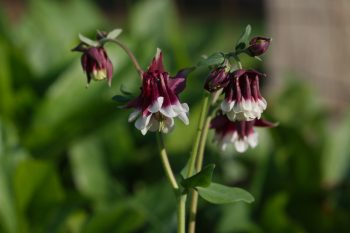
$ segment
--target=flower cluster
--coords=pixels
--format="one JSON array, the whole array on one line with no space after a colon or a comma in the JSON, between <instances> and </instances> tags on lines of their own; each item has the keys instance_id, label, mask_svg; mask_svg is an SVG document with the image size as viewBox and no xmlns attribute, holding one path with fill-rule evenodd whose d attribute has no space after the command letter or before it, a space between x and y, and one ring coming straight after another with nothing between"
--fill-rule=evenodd
<instances>
[{"instance_id":1,"label":"flower cluster","mask_svg":"<svg viewBox=\"0 0 350 233\"><path fill-rule=\"evenodd\" d=\"M222 150L226 149L228 143L233 144L238 152L243 152L247 150L248 146L255 147L257 144L257 135L252 128L255 126L266 126L270 127L275 126L260 119L263 112L267 107L267 103L264 97L262 97L260 90L260 80L266 77L266 75L254 70L246 70L242 68L230 72L231 68L228 61L229 57L226 57L224 64L217 67L210 73L205 83L204 88L208 91L212 93L222 89L224 94L224 98L220 105L220 112L218 116L212 120L211 128L215 129L216 139ZM245 51L248 55L255 57L264 53L269 46L271 39L262 37L253 37ZM237 53L233 56L237 60Z\"/></svg>"},{"instance_id":2,"label":"flower cluster","mask_svg":"<svg viewBox=\"0 0 350 233\"><path fill-rule=\"evenodd\" d=\"M147 71L142 74L142 86L140 95L135 99L130 101L127 105L128 108L133 108L136 110L129 115L129 122L136 120L135 127L140 130L143 135L150 131L154 132L159 131L166 133L170 132L174 125L174 118L177 117L184 122L185 125L189 124L188 114L189 108L186 103L180 103L178 96L178 94L185 89L187 71L185 70L180 71L175 77L170 77L168 73L164 69L162 59L162 53L159 48L156 55Z\"/></svg>"}]
</instances>

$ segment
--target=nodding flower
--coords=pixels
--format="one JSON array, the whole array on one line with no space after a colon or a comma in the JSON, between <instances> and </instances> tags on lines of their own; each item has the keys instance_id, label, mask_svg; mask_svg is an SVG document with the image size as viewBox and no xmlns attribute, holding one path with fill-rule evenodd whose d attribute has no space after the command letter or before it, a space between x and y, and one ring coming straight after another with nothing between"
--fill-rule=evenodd
<instances>
[{"instance_id":1,"label":"nodding flower","mask_svg":"<svg viewBox=\"0 0 350 233\"><path fill-rule=\"evenodd\" d=\"M211 92L215 92L220 89L226 87L229 81L229 76L230 66L226 64L226 65L219 67L213 70L209 75L205 83L204 87L207 91Z\"/></svg>"},{"instance_id":2,"label":"nodding flower","mask_svg":"<svg viewBox=\"0 0 350 233\"><path fill-rule=\"evenodd\" d=\"M113 73L113 66L105 50L102 46L95 47L89 46L82 42L76 47L71 51L77 51L83 53L81 57L81 63L83 70L87 76L87 82L88 86L92 79L93 80L98 81L108 79L108 85L111 86L112 79Z\"/></svg>"},{"instance_id":3,"label":"nodding flower","mask_svg":"<svg viewBox=\"0 0 350 233\"><path fill-rule=\"evenodd\" d=\"M129 122L136 120L135 123L135 127L140 130L144 136L149 131L159 131L165 133L170 132L174 126L174 118L177 117L185 124L189 124L188 114L189 108L186 103L180 103L178 94L184 90L186 83L186 77L190 70L188 69L179 71L175 77L171 77L164 69L162 59L162 53L160 49L157 49L157 53L147 71L142 74L142 83L141 92L139 96L128 103L126 107L135 109L136 110L129 115Z\"/></svg>"},{"instance_id":4,"label":"nodding flower","mask_svg":"<svg viewBox=\"0 0 350 233\"><path fill-rule=\"evenodd\" d=\"M266 75L253 70L248 70L240 69L233 72L230 76L229 83L224 89L225 98L221 104L221 109L224 114L232 121L249 121L257 118L258 120L261 116L262 112L266 109L267 105L266 101L261 95L259 85L260 78L264 77Z\"/></svg>"},{"instance_id":5,"label":"nodding flower","mask_svg":"<svg viewBox=\"0 0 350 233\"><path fill-rule=\"evenodd\" d=\"M278 125L262 119L257 119L249 121L236 121L232 122L224 115L220 113L220 114L215 117L211 122L210 127L215 130L215 140L218 144L221 150L225 150L228 145L232 144L238 152L242 153L246 151L249 147L249 146L253 148L257 146L258 142L258 133L254 131L254 127L274 127Z\"/></svg>"}]
</instances>

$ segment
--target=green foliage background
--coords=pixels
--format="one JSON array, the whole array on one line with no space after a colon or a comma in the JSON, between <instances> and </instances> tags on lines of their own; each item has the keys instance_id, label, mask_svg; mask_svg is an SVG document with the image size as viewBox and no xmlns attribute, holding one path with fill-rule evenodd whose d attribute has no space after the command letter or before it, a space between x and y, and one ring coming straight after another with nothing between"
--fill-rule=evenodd
<instances>
[{"instance_id":1,"label":"green foliage background","mask_svg":"<svg viewBox=\"0 0 350 233\"><path fill-rule=\"evenodd\" d=\"M174 3L169 0L147 0L130 5L126 20L122 24L107 21L91 2L78 0L62 1L40 1L32 0L27 2L27 10L21 19L15 24L10 23L4 8L0 7L0 233L33 233L48 232L52 233L105 232L127 233L136 232L175 232L176 225L175 204L172 192L164 177L155 144L155 137L151 133L144 137L127 121L128 111L116 109L111 97L118 93L121 84L136 94L140 84L136 73L122 50L112 45L107 48L116 69L112 88L108 88L105 82L92 83L89 89L85 89L85 77L81 70L79 55L69 52L77 43L77 33L93 36L96 29L110 30L116 27L124 28L121 39L128 44L138 57L142 66L146 69L158 46L165 53L165 64L172 75L180 68L192 65L204 54L209 54L218 50L229 50L249 19L233 24L218 19L204 22L188 19L182 27ZM347 232L349 228L350 210L349 143L350 117L346 116L335 126L329 122L327 111L316 101L317 97L305 83L298 82L291 77L270 77L286 79L284 89L274 95L264 94L270 103L266 117L280 122L279 128L260 131L260 145L244 155L237 155L233 150L221 155L212 143L207 146L206 163L213 162L217 164L214 181L248 189L255 197L256 201L252 205L236 204L224 206L213 206L201 200L199 208L198 232L230 233L235 232ZM188 87L180 98L191 105L190 126L186 127L177 121L175 131L165 139L175 170L179 173L188 158L199 113L199 102L207 70L200 68L189 77ZM263 32L262 22L251 22L254 34ZM243 63L262 68L263 64L247 59Z\"/></svg>"}]
</instances>

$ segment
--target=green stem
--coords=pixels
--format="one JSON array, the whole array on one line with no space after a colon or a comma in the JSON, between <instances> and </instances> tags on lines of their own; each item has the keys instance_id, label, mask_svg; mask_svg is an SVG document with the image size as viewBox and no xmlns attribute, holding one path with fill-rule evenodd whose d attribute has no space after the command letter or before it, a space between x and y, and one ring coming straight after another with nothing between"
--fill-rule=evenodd
<instances>
[{"instance_id":1,"label":"green stem","mask_svg":"<svg viewBox=\"0 0 350 233\"><path fill-rule=\"evenodd\" d=\"M202 168L205 148L211 120L212 120L212 116L215 111L214 112L212 108L211 113L207 113L203 126L202 133L200 139L198 151L195 166L196 171L199 172ZM188 229L188 233L195 233L196 221L197 210L198 202L198 192L194 189L192 189L191 194L190 207L189 222ZM212 102L210 103L212 106L217 102L218 98L222 91L221 90L216 92L212 95Z\"/></svg>"},{"instance_id":2,"label":"green stem","mask_svg":"<svg viewBox=\"0 0 350 233\"><path fill-rule=\"evenodd\" d=\"M183 194L180 193L180 192L179 186L176 180L169 161L164 142L162 135L159 131L157 134L157 140L159 148L161 160L167 177L169 182L171 185L177 197L177 203L178 201L177 207L178 231L176 232L181 233L185 233L186 215L186 200L187 196Z\"/></svg>"},{"instance_id":3,"label":"green stem","mask_svg":"<svg viewBox=\"0 0 350 233\"><path fill-rule=\"evenodd\" d=\"M208 112L210 95L206 93L205 93L203 99L201 113L199 121L198 126L197 132L195 140L190 157L187 174L186 175L188 176L185 177L190 177L193 173L194 172L196 159L198 152L199 145L206 117Z\"/></svg>"},{"instance_id":4,"label":"green stem","mask_svg":"<svg viewBox=\"0 0 350 233\"><path fill-rule=\"evenodd\" d=\"M169 182L176 193L179 189L179 187L176 180L170 164L167 153L165 147L164 141L161 133L159 131L157 134L157 140L160 153L160 155L162 163L164 169Z\"/></svg>"},{"instance_id":5,"label":"green stem","mask_svg":"<svg viewBox=\"0 0 350 233\"><path fill-rule=\"evenodd\" d=\"M206 144L209 128L212 117L209 114L206 119L200 141L196 163L195 167L198 172L201 170L203 164L204 152ZM197 210L198 202L198 192L194 189L193 188L191 192L190 211L189 218L188 233L195 233L196 221Z\"/></svg>"},{"instance_id":6,"label":"green stem","mask_svg":"<svg viewBox=\"0 0 350 233\"><path fill-rule=\"evenodd\" d=\"M103 42L102 40L102 43L108 42L112 42L116 44L122 48L127 54L130 58L135 67L141 78L142 80L142 75L143 71L136 58L129 48L123 43L119 40L117 39L113 39L105 38Z\"/></svg>"}]
</instances>

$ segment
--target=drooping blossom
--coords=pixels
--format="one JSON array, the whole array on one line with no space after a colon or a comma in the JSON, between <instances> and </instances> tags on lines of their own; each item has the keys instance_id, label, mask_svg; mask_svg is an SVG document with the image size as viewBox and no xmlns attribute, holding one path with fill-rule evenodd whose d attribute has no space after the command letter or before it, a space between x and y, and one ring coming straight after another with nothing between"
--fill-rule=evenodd
<instances>
[{"instance_id":1,"label":"drooping blossom","mask_svg":"<svg viewBox=\"0 0 350 233\"><path fill-rule=\"evenodd\" d=\"M228 84L224 89L225 97L221 105L221 109L226 116L232 121L249 121L257 118L258 120L261 116L262 112L266 109L267 105L266 101L261 95L259 85L260 78L265 77L265 75L256 71L252 70L247 70L241 69L237 70L230 75L230 80Z\"/></svg>"},{"instance_id":2,"label":"drooping blossom","mask_svg":"<svg viewBox=\"0 0 350 233\"><path fill-rule=\"evenodd\" d=\"M230 68L228 65L224 65L213 70L208 76L204 86L205 89L210 92L214 92L220 89L225 87L228 84L229 80L229 73L228 75Z\"/></svg>"},{"instance_id":3,"label":"drooping blossom","mask_svg":"<svg viewBox=\"0 0 350 233\"><path fill-rule=\"evenodd\" d=\"M112 79L113 73L113 66L105 50L102 46L95 47L87 45L81 42L77 47L72 50L74 51L78 51L83 53L81 57L81 63L83 70L87 76L87 85L93 80L98 81L108 79L108 85L111 86Z\"/></svg>"},{"instance_id":4,"label":"drooping blossom","mask_svg":"<svg viewBox=\"0 0 350 233\"><path fill-rule=\"evenodd\" d=\"M162 53L160 49L157 49L157 53L147 71L144 72L142 76L142 82L141 93L136 99L132 100L127 104L127 108L135 108L135 111L130 114L129 121L130 122L136 119L135 126L144 136L149 131L160 131L164 133L167 133L171 131L174 125L174 118L177 117L185 124L189 124L188 114L189 108L186 103L180 103L178 96L178 94L184 90L186 82L186 77L189 70L182 70L174 77L170 77L168 73L164 69L162 59Z\"/></svg>"},{"instance_id":5,"label":"drooping blossom","mask_svg":"<svg viewBox=\"0 0 350 233\"><path fill-rule=\"evenodd\" d=\"M210 128L215 129L215 140L218 144L218 145L221 150L225 150L229 144L233 144L236 150L241 153L246 151L249 147L249 146L253 148L257 146L258 142L258 133L254 131L254 127L274 127L277 125L262 119L257 119L249 121L237 121L231 122L224 114L219 114L211 121Z\"/></svg>"},{"instance_id":6,"label":"drooping blossom","mask_svg":"<svg viewBox=\"0 0 350 233\"><path fill-rule=\"evenodd\" d=\"M257 56L261 55L266 52L271 42L271 38L261 37L256 37L252 38L249 44L248 50L248 54L252 56Z\"/></svg>"}]
</instances>

